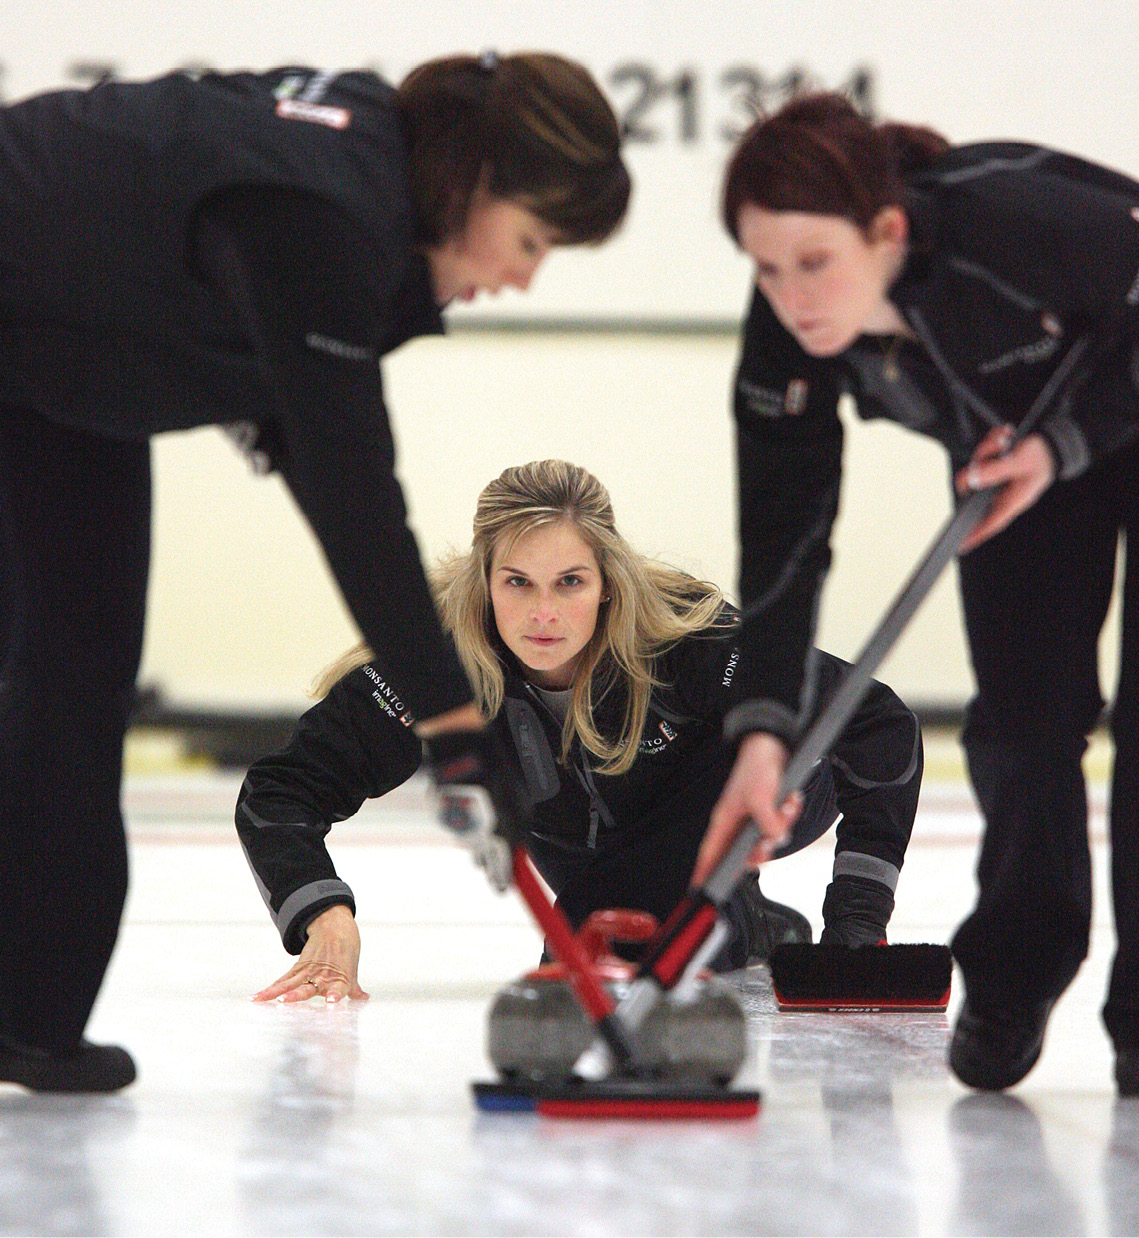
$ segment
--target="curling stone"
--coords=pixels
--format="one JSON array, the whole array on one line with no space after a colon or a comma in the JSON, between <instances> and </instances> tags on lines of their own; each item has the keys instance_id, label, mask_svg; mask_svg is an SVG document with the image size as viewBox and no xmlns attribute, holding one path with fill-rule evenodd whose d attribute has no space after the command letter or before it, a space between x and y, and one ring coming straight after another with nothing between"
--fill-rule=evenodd
<instances>
[{"instance_id":1,"label":"curling stone","mask_svg":"<svg viewBox=\"0 0 1139 1238\"><path fill-rule=\"evenodd\" d=\"M746 1019L741 1003L731 987L713 975L702 978L694 993L681 997L668 993L650 1013L638 1031L634 1045L635 1061L638 1069L673 1080L696 1084L708 1082L727 1085L736 1075L747 1057L747 1032Z\"/></svg>"},{"instance_id":2,"label":"curling stone","mask_svg":"<svg viewBox=\"0 0 1139 1238\"><path fill-rule=\"evenodd\" d=\"M557 962L543 965L503 988L494 998L488 1020L488 1056L503 1078L553 1082L567 1077L595 1036L592 1021L579 1004L565 966ZM657 930L656 918L644 912L621 909L593 912L576 935L595 975L619 997L621 984L631 978L635 967L613 954L613 942L644 942Z\"/></svg>"},{"instance_id":3,"label":"curling stone","mask_svg":"<svg viewBox=\"0 0 1139 1238\"><path fill-rule=\"evenodd\" d=\"M539 1081L556 1081L566 1078L593 1038L592 1023L575 996L569 983L559 978L530 974L504 987L496 996L490 1011L488 1029L488 1056L503 1078Z\"/></svg>"},{"instance_id":4,"label":"curling stone","mask_svg":"<svg viewBox=\"0 0 1139 1238\"><path fill-rule=\"evenodd\" d=\"M491 1006L488 1033L488 1056L503 1078L554 1083L565 1079L594 1037L593 1023L578 1002L564 966L557 963L544 965L502 989ZM731 1082L747 1056L746 1017L732 988L714 976L705 976L688 995L666 994L645 1020L634 1039L634 1072L691 1084ZM609 910L593 914L577 935L596 975L620 1001L635 968L611 952L614 941L646 941L656 929L656 919L643 912Z\"/></svg>"}]
</instances>

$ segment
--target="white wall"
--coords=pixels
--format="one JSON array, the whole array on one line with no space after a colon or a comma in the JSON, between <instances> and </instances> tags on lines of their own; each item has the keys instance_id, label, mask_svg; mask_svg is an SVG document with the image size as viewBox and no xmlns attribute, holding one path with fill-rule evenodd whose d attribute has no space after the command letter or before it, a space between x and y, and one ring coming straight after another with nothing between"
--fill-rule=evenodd
<instances>
[{"instance_id":1,"label":"white wall","mask_svg":"<svg viewBox=\"0 0 1139 1238\"><path fill-rule=\"evenodd\" d=\"M507 333L414 341L389 360L387 378L400 453L399 468L426 554L466 544L478 490L511 463L549 456L572 458L600 476L609 487L621 525L634 545L731 587L736 572L731 427L725 404L736 353L734 340L604 336L549 339ZM157 532L145 674L177 690L182 701L243 706L294 704L312 672L357 639L311 539L279 481L246 477L243 463L218 431L164 438L157 446ZM837 652L851 655L947 510L944 464L935 446L893 428L856 426L848 453L849 489L861 492L846 505L836 540L837 566L828 594L821 640ZM926 702L962 700L963 666L952 583L948 575L894 654L893 682Z\"/></svg>"},{"instance_id":2,"label":"white wall","mask_svg":"<svg viewBox=\"0 0 1139 1238\"><path fill-rule=\"evenodd\" d=\"M724 76L742 69L761 74L774 101L789 70L799 67L824 86L841 86L865 68L879 114L923 120L955 140L1004 135L1050 142L1139 174L1139 3L1122 0L1079 6L1055 0L1013 6L993 0L733 0L558 0L266 0L6 0L0 11L0 88L7 99L82 79L83 64L110 64L123 76L146 76L192 61L228 67L297 63L378 66L394 78L421 59L459 49L544 47L584 60L626 113L649 75L665 85L688 73L689 134L679 94L665 90L639 118L656 140L628 145L637 196L621 236L598 251L557 253L527 296L462 312L477 317L734 321L747 301L748 268L716 223L716 194L729 143L722 128L743 121L740 87ZM384 364L405 485L426 552L465 541L477 491L507 463L561 454L588 466L608 483L625 532L642 547L732 587L736 562L728 392L736 345L716 331L703 336L467 333L409 344ZM311 674L355 637L311 540L277 481L254 481L216 431L202 431L157 442L155 556L144 674L180 703L232 707L296 705ZM945 466L939 449L895 428L857 424L850 429L843 510L820 642L852 656L947 511ZM882 672L899 690L918 702L962 702L970 691L952 580L946 577Z\"/></svg>"}]
</instances>

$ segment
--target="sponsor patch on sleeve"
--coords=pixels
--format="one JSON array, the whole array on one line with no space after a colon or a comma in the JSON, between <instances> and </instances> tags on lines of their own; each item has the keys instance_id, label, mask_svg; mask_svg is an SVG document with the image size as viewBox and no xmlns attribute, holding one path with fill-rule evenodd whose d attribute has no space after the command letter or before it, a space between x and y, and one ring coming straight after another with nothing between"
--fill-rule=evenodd
<instances>
[{"instance_id":1,"label":"sponsor patch on sleeve","mask_svg":"<svg viewBox=\"0 0 1139 1238\"><path fill-rule=\"evenodd\" d=\"M809 389L808 381L801 379L792 379L783 390L767 387L740 377L737 383L738 392L746 408L755 415L767 418L775 418L787 415L796 416L802 414L806 408Z\"/></svg>"},{"instance_id":2,"label":"sponsor patch on sleeve","mask_svg":"<svg viewBox=\"0 0 1139 1238\"><path fill-rule=\"evenodd\" d=\"M284 98L278 101L275 110L277 115L283 118L301 120L325 125L338 130L346 129L351 124L351 110L344 108L310 102L302 99Z\"/></svg>"},{"instance_id":3,"label":"sponsor patch on sleeve","mask_svg":"<svg viewBox=\"0 0 1139 1238\"><path fill-rule=\"evenodd\" d=\"M341 360L357 362L369 362L376 359L376 353L373 348L340 340L312 330L305 337L305 344L313 350L329 354Z\"/></svg>"},{"instance_id":4,"label":"sponsor patch on sleeve","mask_svg":"<svg viewBox=\"0 0 1139 1238\"><path fill-rule=\"evenodd\" d=\"M363 674L375 684L371 696L383 712L406 727L414 726L415 719L395 690L383 678L371 664L365 664L361 669Z\"/></svg>"},{"instance_id":5,"label":"sponsor patch on sleeve","mask_svg":"<svg viewBox=\"0 0 1139 1238\"><path fill-rule=\"evenodd\" d=\"M737 390L744 406L752 413L758 416L769 418L782 416L785 411L784 393L780 391L740 378L737 383Z\"/></svg>"},{"instance_id":6,"label":"sponsor patch on sleeve","mask_svg":"<svg viewBox=\"0 0 1139 1238\"><path fill-rule=\"evenodd\" d=\"M784 401L785 412L789 415L796 416L801 414L806 407L809 387L807 381L802 379L793 379L787 385Z\"/></svg>"}]
</instances>

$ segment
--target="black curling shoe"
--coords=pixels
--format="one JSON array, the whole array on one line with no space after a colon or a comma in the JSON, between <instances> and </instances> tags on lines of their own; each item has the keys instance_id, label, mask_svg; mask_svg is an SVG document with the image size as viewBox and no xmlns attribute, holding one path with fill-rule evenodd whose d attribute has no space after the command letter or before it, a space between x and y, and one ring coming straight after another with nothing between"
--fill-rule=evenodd
<instances>
[{"instance_id":1,"label":"black curling shoe","mask_svg":"<svg viewBox=\"0 0 1139 1238\"><path fill-rule=\"evenodd\" d=\"M960 1081L970 1087L988 1091L998 1091L1013 1086L1026 1076L1039 1059L1052 1002L1045 1002L1020 1010L976 1011L965 998L949 1045L949 1065Z\"/></svg>"},{"instance_id":2,"label":"black curling shoe","mask_svg":"<svg viewBox=\"0 0 1139 1238\"><path fill-rule=\"evenodd\" d=\"M759 930L749 955L749 962L767 962L776 947L787 944L809 944L812 940L812 929L807 917L792 907L767 899L756 886L760 901Z\"/></svg>"},{"instance_id":3,"label":"black curling shoe","mask_svg":"<svg viewBox=\"0 0 1139 1238\"><path fill-rule=\"evenodd\" d=\"M1133 1048L1122 1047L1116 1049L1115 1068L1115 1079L1120 1097L1139 1097L1139 1047Z\"/></svg>"},{"instance_id":4,"label":"black curling shoe","mask_svg":"<svg viewBox=\"0 0 1139 1238\"><path fill-rule=\"evenodd\" d=\"M784 944L809 944L813 938L809 920L794 908L767 899L760 890L758 874L753 872L743 877L722 911L731 928L730 938L709 965L716 973L736 970L754 963L768 962L773 949Z\"/></svg>"},{"instance_id":5,"label":"black curling shoe","mask_svg":"<svg viewBox=\"0 0 1139 1238\"><path fill-rule=\"evenodd\" d=\"M74 1051L66 1053L52 1053L47 1050L0 1039L0 1082L12 1082L38 1092L67 1093L107 1093L117 1091L133 1082L137 1073L133 1059L125 1049L112 1045L97 1045L83 1039Z\"/></svg>"},{"instance_id":6,"label":"black curling shoe","mask_svg":"<svg viewBox=\"0 0 1139 1238\"><path fill-rule=\"evenodd\" d=\"M886 928L894 908L894 896L889 886L875 880L847 875L841 875L834 878L828 887L822 907L824 927L819 944L855 947L886 944Z\"/></svg>"}]
</instances>

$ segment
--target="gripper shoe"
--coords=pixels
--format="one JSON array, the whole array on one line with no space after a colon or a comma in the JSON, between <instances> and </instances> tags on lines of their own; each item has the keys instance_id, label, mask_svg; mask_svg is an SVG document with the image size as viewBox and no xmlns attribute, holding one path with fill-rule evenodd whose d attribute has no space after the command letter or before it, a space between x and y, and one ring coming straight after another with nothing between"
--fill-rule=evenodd
<instances>
[{"instance_id":1,"label":"gripper shoe","mask_svg":"<svg viewBox=\"0 0 1139 1238\"><path fill-rule=\"evenodd\" d=\"M967 996L959 1014L949 1047L949 1065L959 1080L970 1087L988 1091L998 1091L1013 1086L1025 1077L1036 1063L1041 1053L1051 1002L1038 1003L1023 1009L979 1011L972 1006Z\"/></svg>"},{"instance_id":2,"label":"gripper shoe","mask_svg":"<svg viewBox=\"0 0 1139 1238\"><path fill-rule=\"evenodd\" d=\"M38 1047L21 1045L6 1039L0 1039L0 1082L11 1082L38 1092L65 1093L105 1093L117 1091L133 1082L137 1075L134 1061L125 1049L112 1045L97 1045L83 1039L73 1052L54 1053Z\"/></svg>"}]
</instances>

